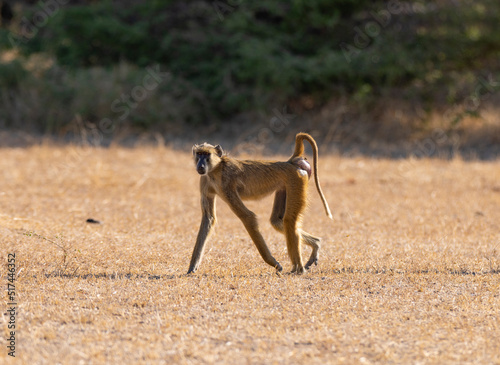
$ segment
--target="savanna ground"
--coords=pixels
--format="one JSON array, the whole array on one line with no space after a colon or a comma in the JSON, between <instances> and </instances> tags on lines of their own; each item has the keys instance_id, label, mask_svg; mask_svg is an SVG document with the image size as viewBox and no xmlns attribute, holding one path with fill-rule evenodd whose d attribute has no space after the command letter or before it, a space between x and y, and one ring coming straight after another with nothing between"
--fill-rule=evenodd
<instances>
[{"instance_id":1,"label":"savanna ground","mask_svg":"<svg viewBox=\"0 0 500 365\"><path fill-rule=\"evenodd\" d=\"M7 286L7 253L16 254L16 359L8 357L6 346L8 315L1 316L0 362L29 364L138 363L297 364L352 363L500 364L500 162L427 159L391 160L320 155L320 179L335 218L328 220L312 183L309 188L310 204L304 223L306 230L323 238L319 264L302 276L286 274L279 276L263 262L242 225L223 203L218 201L218 227L208 246L199 272L185 276L200 221L198 177L192 165L190 151L182 152L163 147L98 149L44 144L27 148L5 148L1 150L0 231L3 287ZM276 258L290 271L284 239L268 223L273 198L266 198L263 203L249 202L248 206L259 215L263 234ZM99 220L101 224L85 223L88 218ZM2 296L3 314L9 300ZM309 248L303 247L304 258L309 255Z\"/></svg>"}]
</instances>

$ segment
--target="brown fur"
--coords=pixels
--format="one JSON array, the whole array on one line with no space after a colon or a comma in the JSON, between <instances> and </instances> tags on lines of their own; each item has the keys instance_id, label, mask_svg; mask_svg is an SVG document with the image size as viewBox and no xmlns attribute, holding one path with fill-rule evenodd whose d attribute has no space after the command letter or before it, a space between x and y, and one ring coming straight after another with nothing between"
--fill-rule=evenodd
<instances>
[{"instance_id":1,"label":"brown fur","mask_svg":"<svg viewBox=\"0 0 500 365\"><path fill-rule=\"evenodd\" d=\"M259 230L257 219L254 213L247 209L241 200L259 199L276 191L271 219L271 223L275 229L284 234L286 238L288 252L293 266L292 272L302 273L314 263L317 264L320 239L309 234L301 229L301 218L306 206L306 197L309 172L303 169L304 139L311 144L313 151L313 168L316 186L328 216L332 218L329 208L320 186L317 172L318 168L318 149L314 140L309 134L299 133L296 137L295 151L289 160L284 162L274 161L238 160L225 155L221 147L205 143L193 146L193 154L198 171L201 175L200 184L202 220L193 253L188 273L196 271L201 261L205 244L216 222L215 198L217 194L242 221L265 262L281 271L282 267L271 254ZM312 248L311 256L304 267L302 261L300 247L302 240Z\"/></svg>"}]
</instances>

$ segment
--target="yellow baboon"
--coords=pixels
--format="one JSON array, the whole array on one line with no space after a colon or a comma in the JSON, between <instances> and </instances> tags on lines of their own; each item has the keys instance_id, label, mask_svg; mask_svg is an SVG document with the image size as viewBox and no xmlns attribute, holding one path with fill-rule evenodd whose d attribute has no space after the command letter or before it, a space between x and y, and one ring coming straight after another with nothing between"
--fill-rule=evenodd
<instances>
[{"instance_id":1,"label":"yellow baboon","mask_svg":"<svg viewBox=\"0 0 500 365\"><path fill-rule=\"evenodd\" d=\"M201 175L200 184L202 219L189 268L188 273L196 271L201 261L205 244L216 222L215 196L219 196L241 220L265 262L282 272L282 267L271 254L260 232L256 215L243 204L242 200L259 199L276 191L271 218L271 223L275 229L284 234L286 238L288 254L292 263L292 272L302 273L313 264L317 264L321 238L315 237L301 229L301 218L306 206L307 185L312 169L304 156L304 139L311 144L313 152L313 166L315 183L328 217L333 218L320 186L318 176L318 150L315 140L308 134L299 132L296 136L295 151L288 161L269 161L237 160L226 155L220 145L214 146L206 143L192 146L197 172ZM300 251L302 241L312 248L311 256L304 267Z\"/></svg>"}]
</instances>

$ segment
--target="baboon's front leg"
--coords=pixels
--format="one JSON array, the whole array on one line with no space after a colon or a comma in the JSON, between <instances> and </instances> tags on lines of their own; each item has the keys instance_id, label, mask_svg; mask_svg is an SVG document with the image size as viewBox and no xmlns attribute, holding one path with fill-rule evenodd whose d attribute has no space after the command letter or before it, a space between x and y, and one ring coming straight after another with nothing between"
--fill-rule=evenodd
<instances>
[{"instance_id":1,"label":"baboon's front leg","mask_svg":"<svg viewBox=\"0 0 500 365\"><path fill-rule=\"evenodd\" d=\"M262 257L266 263L280 271L282 271L282 267L276 259L272 255L259 230L257 216L244 205L237 193L228 193L224 199L227 203L232 211L240 218Z\"/></svg>"},{"instance_id":2,"label":"baboon's front leg","mask_svg":"<svg viewBox=\"0 0 500 365\"><path fill-rule=\"evenodd\" d=\"M188 272L188 274L195 272L199 266L203 255L204 249L205 244L216 222L215 201L215 196L203 196L201 200L202 210L202 219L199 230L195 246L193 252Z\"/></svg>"},{"instance_id":3,"label":"baboon's front leg","mask_svg":"<svg viewBox=\"0 0 500 365\"><path fill-rule=\"evenodd\" d=\"M285 213L286 205L286 190L278 190L275 195L274 203L272 212L271 217L271 223L274 228L279 232L284 234L283 218ZM303 242L310 246L312 250L310 257L305 266L304 265L305 269L309 269L312 264L317 264L318 260L321 239L310 234L300 229L300 231Z\"/></svg>"}]
</instances>

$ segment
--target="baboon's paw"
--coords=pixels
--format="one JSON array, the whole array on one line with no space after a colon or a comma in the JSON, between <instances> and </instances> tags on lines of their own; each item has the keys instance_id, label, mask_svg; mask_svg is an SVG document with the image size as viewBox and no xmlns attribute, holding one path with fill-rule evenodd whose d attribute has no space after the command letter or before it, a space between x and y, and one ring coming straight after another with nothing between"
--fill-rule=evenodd
<instances>
[{"instance_id":1,"label":"baboon's paw","mask_svg":"<svg viewBox=\"0 0 500 365\"><path fill-rule=\"evenodd\" d=\"M300 275L304 273L305 271L306 273L306 268L304 267L299 267L294 265L294 266L291 271L290 273L293 274Z\"/></svg>"},{"instance_id":2,"label":"baboon's paw","mask_svg":"<svg viewBox=\"0 0 500 365\"><path fill-rule=\"evenodd\" d=\"M310 260L306 263L305 268L306 270L310 270L309 269L312 265L313 264L317 266L318 264L318 258L315 258Z\"/></svg>"}]
</instances>

